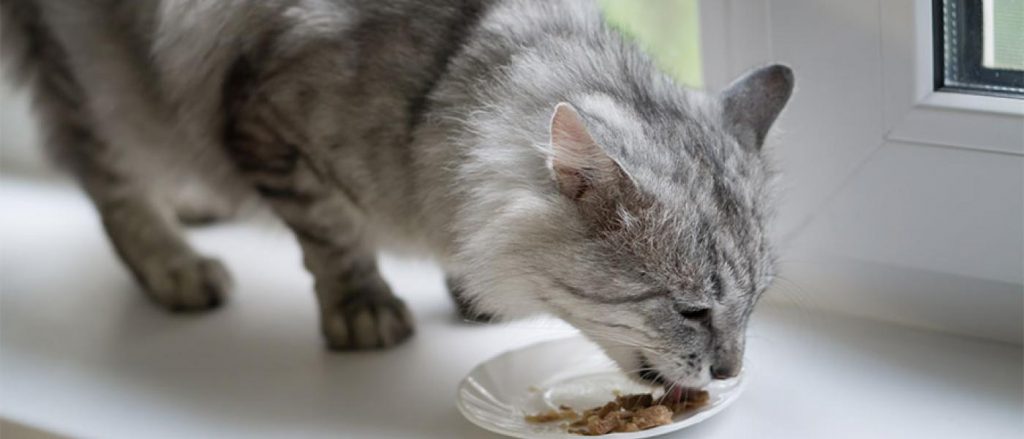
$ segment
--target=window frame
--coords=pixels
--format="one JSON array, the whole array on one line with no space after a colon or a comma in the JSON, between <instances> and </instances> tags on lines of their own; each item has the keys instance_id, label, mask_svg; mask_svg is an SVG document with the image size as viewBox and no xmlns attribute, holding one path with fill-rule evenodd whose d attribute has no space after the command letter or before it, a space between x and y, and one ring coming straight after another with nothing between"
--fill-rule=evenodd
<instances>
[{"instance_id":1,"label":"window frame","mask_svg":"<svg viewBox=\"0 0 1024 439\"><path fill-rule=\"evenodd\" d=\"M965 93L935 89L935 58L933 0L891 0L878 2L883 100L884 140L908 142L938 147L1024 155L1024 143L1021 139L1021 128L1024 124L1024 100L1000 96ZM774 56L771 40L772 24L770 14L771 0L702 0L700 4L704 80L707 90L720 90L750 67L778 61ZM797 81L799 90L800 74L798 70Z\"/></svg>"},{"instance_id":2,"label":"window frame","mask_svg":"<svg viewBox=\"0 0 1024 439\"><path fill-rule=\"evenodd\" d=\"M913 0L912 7L906 7L910 2L891 2L880 8L883 62L882 66L886 105L885 117L887 129L886 139L943 147L1020 155L1024 155L1024 143L1020 139L1021 128L1024 124L1024 100L997 95L968 93L946 88L935 90L935 57L938 50L934 41L935 27L934 0ZM899 44L904 41L913 42L909 45Z\"/></svg>"}]
</instances>

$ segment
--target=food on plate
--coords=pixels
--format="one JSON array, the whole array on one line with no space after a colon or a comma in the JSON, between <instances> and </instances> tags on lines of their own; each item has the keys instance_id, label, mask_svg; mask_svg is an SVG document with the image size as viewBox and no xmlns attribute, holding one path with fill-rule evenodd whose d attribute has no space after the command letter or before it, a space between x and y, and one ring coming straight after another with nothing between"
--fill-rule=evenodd
<instances>
[{"instance_id":1,"label":"food on plate","mask_svg":"<svg viewBox=\"0 0 1024 439\"><path fill-rule=\"evenodd\" d=\"M579 412L567 406L561 406L557 409L525 416L526 421L532 423L546 423L560 421L573 421L561 424L563 428L570 433L591 436L622 432L632 432L644 430L671 423L673 416L688 412L706 405L710 395L704 390L676 390L657 399L651 394L616 395L616 399L604 405Z\"/></svg>"},{"instance_id":2,"label":"food on plate","mask_svg":"<svg viewBox=\"0 0 1024 439\"><path fill-rule=\"evenodd\" d=\"M561 406L558 410L551 410L531 415L526 415L525 418L529 423L544 423L563 420L576 420L579 416L579 414L569 407L565 406Z\"/></svg>"}]
</instances>

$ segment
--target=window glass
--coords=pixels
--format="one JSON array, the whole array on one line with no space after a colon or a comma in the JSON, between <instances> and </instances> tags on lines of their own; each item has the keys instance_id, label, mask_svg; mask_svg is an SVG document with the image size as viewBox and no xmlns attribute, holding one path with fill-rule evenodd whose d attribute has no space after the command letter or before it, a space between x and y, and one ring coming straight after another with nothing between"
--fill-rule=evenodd
<instances>
[{"instance_id":1,"label":"window glass","mask_svg":"<svg viewBox=\"0 0 1024 439\"><path fill-rule=\"evenodd\" d=\"M1024 0L983 0L983 64L986 68L1001 69L1024 70Z\"/></svg>"},{"instance_id":2,"label":"window glass","mask_svg":"<svg viewBox=\"0 0 1024 439\"><path fill-rule=\"evenodd\" d=\"M939 90L983 94L990 94L1020 98L1024 97L1024 0L934 0L935 54L935 88Z\"/></svg>"}]
</instances>

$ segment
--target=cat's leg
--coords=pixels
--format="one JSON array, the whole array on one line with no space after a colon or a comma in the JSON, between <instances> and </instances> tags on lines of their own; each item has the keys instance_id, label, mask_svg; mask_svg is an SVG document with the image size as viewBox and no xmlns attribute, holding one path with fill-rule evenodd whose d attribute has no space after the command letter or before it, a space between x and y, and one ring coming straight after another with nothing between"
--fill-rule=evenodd
<instances>
[{"instance_id":1,"label":"cat's leg","mask_svg":"<svg viewBox=\"0 0 1024 439\"><path fill-rule=\"evenodd\" d=\"M250 107L240 111L230 129L228 148L239 168L265 200L293 231L303 251L304 264L315 278L315 289L320 309L320 325L328 347L337 350L351 350L385 348L402 342L413 334L413 322L404 302L395 296L378 271L374 253L364 238L365 219L348 192L340 188L312 166L310 161L294 145L302 139L287 138L281 131L292 131L281 126L286 124L268 104L254 104Z\"/></svg>"},{"instance_id":2,"label":"cat's leg","mask_svg":"<svg viewBox=\"0 0 1024 439\"><path fill-rule=\"evenodd\" d=\"M402 342L413 334L413 321L408 309L402 300L393 295L390 288L378 272L374 255L362 246L358 237L344 236L352 233L341 233L324 230L325 235L316 234L322 230L304 223L297 226L293 225L303 250L305 263L315 279L315 288L320 309L321 330L328 347L335 350L349 350L386 348ZM303 221L290 221L292 225Z\"/></svg>"},{"instance_id":3,"label":"cat's leg","mask_svg":"<svg viewBox=\"0 0 1024 439\"><path fill-rule=\"evenodd\" d=\"M230 276L225 268L218 260L203 256L191 248L182 235L176 219L168 208L157 204L148 194L133 190L130 183L87 174L84 178L85 186L100 214L103 226L118 254L150 297L165 308L175 311L203 310L215 307L223 302L231 286ZM94 168L93 172L103 172Z\"/></svg>"},{"instance_id":4,"label":"cat's leg","mask_svg":"<svg viewBox=\"0 0 1024 439\"><path fill-rule=\"evenodd\" d=\"M215 307L221 303L230 289L231 282L229 274L219 261L201 255L192 249L181 234L178 223L166 206L160 204L144 184L133 180L129 173L118 170L117 149L92 137L87 127L69 125L63 115L44 114L49 126L47 133L56 146L73 156L73 166L81 184L98 211L103 226L117 253L149 296L163 307L177 311L201 310Z\"/></svg>"},{"instance_id":5,"label":"cat's leg","mask_svg":"<svg viewBox=\"0 0 1024 439\"><path fill-rule=\"evenodd\" d=\"M46 32L35 35L39 58L35 60L36 71L32 82L35 108L40 119L44 141L59 161L71 168L98 211L103 226L118 254L151 298L165 307L174 310L199 310L211 308L221 303L230 288L230 276L218 261L199 255L185 241L173 216L159 204L142 182L133 179L123 149L140 145L119 145L104 141L98 137L92 125L94 118L89 112L83 90L67 66L63 50Z\"/></svg>"},{"instance_id":6,"label":"cat's leg","mask_svg":"<svg viewBox=\"0 0 1024 439\"><path fill-rule=\"evenodd\" d=\"M458 275L448 274L445 278L446 286L455 305L458 317L466 321L482 323L486 323L496 321L495 317L490 314L476 310L474 305L468 298L465 288Z\"/></svg>"}]
</instances>

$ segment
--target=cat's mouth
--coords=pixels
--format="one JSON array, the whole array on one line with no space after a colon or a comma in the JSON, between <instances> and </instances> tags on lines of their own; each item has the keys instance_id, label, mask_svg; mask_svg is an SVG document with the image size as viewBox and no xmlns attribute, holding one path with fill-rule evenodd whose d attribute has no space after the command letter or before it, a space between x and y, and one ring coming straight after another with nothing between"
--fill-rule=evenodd
<instances>
[{"instance_id":1,"label":"cat's mouth","mask_svg":"<svg viewBox=\"0 0 1024 439\"><path fill-rule=\"evenodd\" d=\"M667 403L678 403L686 400L700 391L700 389L689 387L668 379L651 364L644 354L638 352L639 366L640 366L636 373L640 380L650 384L661 386L666 390L661 400Z\"/></svg>"}]
</instances>

